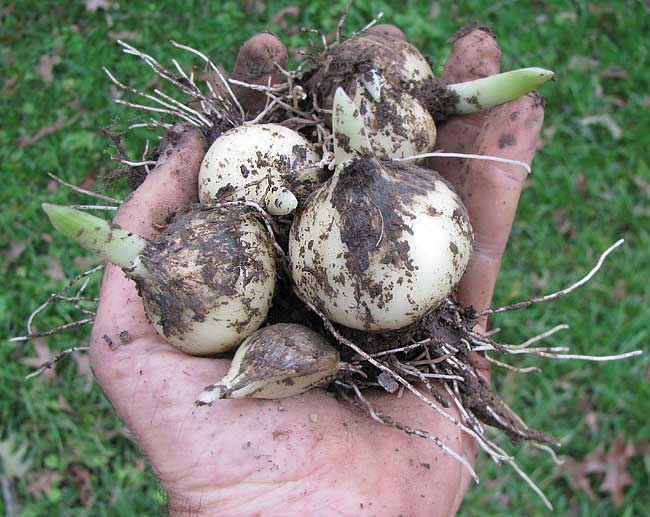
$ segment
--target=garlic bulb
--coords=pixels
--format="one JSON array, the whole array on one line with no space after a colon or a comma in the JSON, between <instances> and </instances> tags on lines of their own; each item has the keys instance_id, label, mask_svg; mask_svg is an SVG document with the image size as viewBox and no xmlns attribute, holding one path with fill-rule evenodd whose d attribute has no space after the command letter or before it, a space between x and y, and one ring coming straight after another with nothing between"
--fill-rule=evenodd
<instances>
[{"instance_id":1,"label":"garlic bulb","mask_svg":"<svg viewBox=\"0 0 650 517\"><path fill-rule=\"evenodd\" d=\"M273 399L284 398L301 394L312 388L326 384L335 378L339 368L339 355L336 349L317 333L301 325L280 323L260 329L244 341L235 354L228 373L218 383L208 386L197 400L197 405L209 404L220 398L258 398Z\"/></svg>"},{"instance_id":2,"label":"garlic bulb","mask_svg":"<svg viewBox=\"0 0 650 517\"><path fill-rule=\"evenodd\" d=\"M278 124L259 124L255 125L237 127L225 133L215 140L205 156L199 172L199 198L201 203L209 204L215 201L228 201L242 198L259 204L273 215L287 215L295 209L300 199L305 197L323 180L322 171L318 165L320 158L313 145L297 132Z\"/></svg>"}]
</instances>

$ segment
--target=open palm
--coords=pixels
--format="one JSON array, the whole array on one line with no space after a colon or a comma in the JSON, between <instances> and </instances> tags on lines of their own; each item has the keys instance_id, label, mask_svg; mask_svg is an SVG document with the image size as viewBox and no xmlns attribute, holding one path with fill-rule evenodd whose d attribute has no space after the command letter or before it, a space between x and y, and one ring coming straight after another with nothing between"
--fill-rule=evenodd
<instances>
[{"instance_id":1,"label":"open palm","mask_svg":"<svg viewBox=\"0 0 650 517\"><path fill-rule=\"evenodd\" d=\"M300 396L276 401L252 400L219 400L210 407L194 407L194 401L203 388L226 374L229 361L186 356L166 343L148 322L134 284L117 267L107 264L91 346L91 363L98 381L142 448L170 497L172 514L210 515L450 515L458 509L471 478L459 463L429 442L373 422L358 410L319 389ZM477 238L475 255L458 291L463 302L481 309L490 303L493 287L514 216L524 177L517 167L487 162L465 162L455 159L433 164L456 186L469 211ZM162 152L157 167L119 210L114 223L146 237L153 237L170 212L197 200L197 173L206 148L205 140L198 130L184 130L180 140ZM439 132L438 146L447 151L480 152L531 162L543 117L543 108L528 96L485 114L477 114L449 121ZM378 393L369 397L376 408L409 426L426 429L473 463L478 448L471 438L406 393L402 399ZM492 35L478 28L457 39L442 77L454 83L499 72L500 51ZM247 76L246 70L276 70L269 61L286 59L286 50L272 34L264 33L249 40L241 49L234 76L266 85L268 75ZM389 25L372 28L387 38L403 37L400 30ZM506 132L520 136L511 146L499 146L499 135ZM259 98L240 96L249 112L254 112Z\"/></svg>"}]
</instances>

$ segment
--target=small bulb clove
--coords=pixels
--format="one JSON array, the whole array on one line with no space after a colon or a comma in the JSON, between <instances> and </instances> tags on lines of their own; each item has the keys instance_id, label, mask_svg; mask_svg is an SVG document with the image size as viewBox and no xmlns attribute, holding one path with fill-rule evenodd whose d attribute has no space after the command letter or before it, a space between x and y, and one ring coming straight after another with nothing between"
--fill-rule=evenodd
<instances>
[{"instance_id":1,"label":"small bulb clove","mask_svg":"<svg viewBox=\"0 0 650 517\"><path fill-rule=\"evenodd\" d=\"M196 405L209 405L217 399L228 398L253 398L274 399L285 398L301 394L312 388L325 385L336 377L340 365L338 351L319 334L301 325L280 323L260 329L245 340L237 350L231 364L229 372L217 383L206 387L196 400Z\"/></svg>"}]
</instances>

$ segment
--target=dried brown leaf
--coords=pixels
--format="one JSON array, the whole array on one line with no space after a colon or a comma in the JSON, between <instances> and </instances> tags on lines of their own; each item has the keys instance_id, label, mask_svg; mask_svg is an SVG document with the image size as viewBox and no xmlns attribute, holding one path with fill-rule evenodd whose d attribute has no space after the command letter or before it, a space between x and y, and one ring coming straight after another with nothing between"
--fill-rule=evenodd
<instances>
[{"instance_id":1,"label":"dried brown leaf","mask_svg":"<svg viewBox=\"0 0 650 517\"><path fill-rule=\"evenodd\" d=\"M647 455L645 454L650 454L650 438L645 438L641 440L638 440L640 441L634 443L636 454Z\"/></svg>"},{"instance_id":2,"label":"dried brown leaf","mask_svg":"<svg viewBox=\"0 0 650 517\"><path fill-rule=\"evenodd\" d=\"M242 2L243 8L245 12L259 15L263 14L266 10L266 2L262 0L243 0Z\"/></svg>"},{"instance_id":3,"label":"dried brown leaf","mask_svg":"<svg viewBox=\"0 0 650 517\"><path fill-rule=\"evenodd\" d=\"M583 194L586 192L587 188L587 183L586 176L583 172L579 172L576 176L576 189L578 193Z\"/></svg>"},{"instance_id":4,"label":"dried brown leaf","mask_svg":"<svg viewBox=\"0 0 650 517\"><path fill-rule=\"evenodd\" d=\"M569 457L563 457L564 463L563 467L569 474L578 487L587 493L590 499L594 499L595 497L589 476L604 474L604 478L599 487L599 492L610 492L614 505L619 506L624 502L624 488L635 483L628 470L628 462L634 455L650 453L650 440L643 440L636 442L626 441L622 438L618 438L611 445L609 449L605 455L603 444L599 444L597 448L586 456L581 462Z\"/></svg>"},{"instance_id":5,"label":"dried brown leaf","mask_svg":"<svg viewBox=\"0 0 650 517\"><path fill-rule=\"evenodd\" d=\"M57 484L61 480L62 476L60 472L48 469L44 469L42 470L29 472L27 475L27 490L33 497L37 498L48 494L53 485Z\"/></svg>"},{"instance_id":6,"label":"dried brown leaf","mask_svg":"<svg viewBox=\"0 0 650 517\"><path fill-rule=\"evenodd\" d=\"M91 169L86 171L84 178L78 186L83 189L89 190L93 190L94 187L97 181L98 173L95 169Z\"/></svg>"},{"instance_id":7,"label":"dried brown leaf","mask_svg":"<svg viewBox=\"0 0 650 517\"><path fill-rule=\"evenodd\" d=\"M73 263L77 269L81 271L85 271L96 265L100 263L100 260L95 256L78 256L73 259Z\"/></svg>"},{"instance_id":8,"label":"dried brown leaf","mask_svg":"<svg viewBox=\"0 0 650 517\"><path fill-rule=\"evenodd\" d=\"M574 226L569 219L565 208L557 209L553 214L553 218L555 227L558 232L563 235L573 237L577 236L577 232Z\"/></svg>"},{"instance_id":9,"label":"dried brown leaf","mask_svg":"<svg viewBox=\"0 0 650 517\"><path fill-rule=\"evenodd\" d=\"M628 72L624 69L618 66L614 66L603 71L601 75L606 78L621 79L625 80L628 79Z\"/></svg>"},{"instance_id":10,"label":"dried brown leaf","mask_svg":"<svg viewBox=\"0 0 650 517\"><path fill-rule=\"evenodd\" d=\"M58 404L59 409L60 409L69 413L73 413L74 411L70 405L67 400L63 395L59 395L57 402Z\"/></svg>"},{"instance_id":11,"label":"dried brown leaf","mask_svg":"<svg viewBox=\"0 0 650 517\"><path fill-rule=\"evenodd\" d=\"M535 273L531 273L530 277L532 285L535 291L535 292L546 291L548 287L551 278L550 271L544 270L541 276Z\"/></svg>"},{"instance_id":12,"label":"dried brown leaf","mask_svg":"<svg viewBox=\"0 0 650 517\"><path fill-rule=\"evenodd\" d=\"M7 78L4 82L2 91L3 95L8 96L12 95L15 90L15 89L17 83L18 77L15 73L14 75Z\"/></svg>"},{"instance_id":13,"label":"dried brown leaf","mask_svg":"<svg viewBox=\"0 0 650 517\"><path fill-rule=\"evenodd\" d=\"M577 15L575 12L569 11L562 11L564 12L559 12L557 16L559 20L568 20L573 21L577 20Z\"/></svg>"},{"instance_id":14,"label":"dried brown leaf","mask_svg":"<svg viewBox=\"0 0 650 517\"><path fill-rule=\"evenodd\" d=\"M37 66L37 72L41 77L46 84L52 83L53 79L53 68L61 62L61 55L62 49L56 47L51 54L46 54L42 55Z\"/></svg>"},{"instance_id":15,"label":"dried brown leaf","mask_svg":"<svg viewBox=\"0 0 650 517\"><path fill-rule=\"evenodd\" d=\"M43 274L48 277L57 280L61 280L66 278L62 265L59 259L53 256L48 256L47 260L49 267L43 271Z\"/></svg>"},{"instance_id":16,"label":"dried brown leaf","mask_svg":"<svg viewBox=\"0 0 650 517\"><path fill-rule=\"evenodd\" d=\"M625 280L621 279L616 281L614 292L614 297L618 300L624 300L627 296L628 289Z\"/></svg>"},{"instance_id":17,"label":"dried brown leaf","mask_svg":"<svg viewBox=\"0 0 650 517\"><path fill-rule=\"evenodd\" d=\"M18 139L18 144L24 147L35 143L44 137L68 126L74 123L80 116L82 112L78 112L71 117L67 119L61 114L56 121L39 129L33 136L23 136Z\"/></svg>"},{"instance_id":18,"label":"dried brown leaf","mask_svg":"<svg viewBox=\"0 0 650 517\"><path fill-rule=\"evenodd\" d=\"M595 450L586 455L582 463L585 473L588 474L602 473L606 471L604 448L603 444L599 444Z\"/></svg>"},{"instance_id":19,"label":"dried brown leaf","mask_svg":"<svg viewBox=\"0 0 650 517\"><path fill-rule=\"evenodd\" d=\"M86 382L84 389L85 392L88 393L92 387L94 380L94 375L91 368L88 354L76 353L73 356L78 368L77 374L83 376Z\"/></svg>"},{"instance_id":20,"label":"dried brown leaf","mask_svg":"<svg viewBox=\"0 0 650 517\"><path fill-rule=\"evenodd\" d=\"M585 414L585 420L587 424L592 432L592 433L596 433L598 430L598 421L599 417L597 413L594 411L590 411Z\"/></svg>"},{"instance_id":21,"label":"dried brown leaf","mask_svg":"<svg viewBox=\"0 0 650 517\"><path fill-rule=\"evenodd\" d=\"M549 126L544 128L542 135L537 144L537 148L540 149L547 145L551 141L555 135L557 131L557 127L554 123Z\"/></svg>"},{"instance_id":22,"label":"dried brown leaf","mask_svg":"<svg viewBox=\"0 0 650 517\"><path fill-rule=\"evenodd\" d=\"M611 115L607 114L601 114L597 115L592 115L578 119L578 121L582 126L600 125L608 129L613 139L616 140L620 139L623 135L623 131L619 124L615 121Z\"/></svg>"},{"instance_id":23,"label":"dried brown leaf","mask_svg":"<svg viewBox=\"0 0 650 517\"><path fill-rule=\"evenodd\" d=\"M632 176L632 180L634 183L639 189L644 196L649 197L650 197L650 182L647 181L637 175L633 175L635 176Z\"/></svg>"},{"instance_id":24,"label":"dried brown leaf","mask_svg":"<svg viewBox=\"0 0 650 517\"><path fill-rule=\"evenodd\" d=\"M136 32L128 31L109 31L108 34L109 38L114 41L121 40L129 40L134 42L138 42L142 40L142 35Z\"/></svg>"},{"instance_id":25,"label":"dried brown leaf","mask_svg":"<svg viewBox=\"0 0 650 517\"><path fill-rule=\"evenodd\" d=\"M571 478L578 488L586 493L590 500L595 500L595 495L592 488L590 479L587 476L584 469L584 464L577 461L571 457L562 457L563 464L562 468L567 471Z\"/></svg>"},{"instance_id":26,"label":"dried brown leaf","mask_svg":"<svg viewBox=\"0 0 650 517\"><path fill-rule=\"evenodd\" d=\"M599 489L602 492L610 492L615 505L619 506L623 504L624 496L624 488L633 484L633 480L628 471L628 464L629 460L635 453L635 448L632 442L627 442L622 438L618 438L611 446L606 456L606 473L605 478Z\"/></svg>"},{"instance_id":27,"label":"dried brown leaf","mask_svg":"<svg viewBox=\"0 0 650 517\"><path fill-rule=\"evenodd\" d=\"M4 257L5 261L4 263L5 267L17 260L26 248L30 242L30 239L24 241L15 241L10 243L9 249L0 251L0 255Z\"/></svg>"},{"instance_id":28,"label":"dried brown leaf","mask_svg":"<svg viewBox=\"0 0 650 517\"><path fill-rule=\"evenodd\" d=\"M649 209L646 203L640 203L635 206L633 210L633 214L641 216L650 218L650 207Z\"/></svg>"},{"instance_id":29,"label":"dried brown leaf","mask_svg":"<svg viewBox=\"0 0 650 517\"><path fill-rule=\"evenodd\" d=\"M279 25L281 29L286 30L289 26L290 22L286 18L291 15L295 16L299 15L300 11L300 7L296 5L289 5L281 9L276 12L271 19L271 23Z\"/></svg>"},{"instance_id":30,"label":"dried brown leaf","mask_svg":"<svg viewBox=\"0 0 650 517\"><path fill-rule=\"evenodd\" d=\"M71 481L79 487L80 493L79 497L81 502L84 507L91 507L93 500L93 491L90 471L86 466L80 463L75 462L68 465L68 473L71 479Z\"/></svg>"},{"instance_id":31,"label":"dried brown leaf","mask_svg":"<svg viewBox=\"0 0 650 517\"><path fill-rule=\"evenodd\" d=\"M580 55L574 55L569 61L567 67L571 70L585 71L591 69L598 67L599 61L589 57Z\"/></svg>"}]
</instances>

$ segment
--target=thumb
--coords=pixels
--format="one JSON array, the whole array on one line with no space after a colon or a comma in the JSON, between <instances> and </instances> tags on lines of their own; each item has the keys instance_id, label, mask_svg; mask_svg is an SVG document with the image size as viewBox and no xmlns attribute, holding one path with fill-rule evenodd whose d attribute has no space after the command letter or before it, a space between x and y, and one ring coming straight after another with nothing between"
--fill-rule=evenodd
<instances>
[{"instance_id":1,"label":"thumb","mask_svg":"<svg viewBox=\"0 0 650 517\"><path fill-rule=\"evenodd\" d=\"M163 141L162 148L156 167L149 173L143 183L121 206L113 222L123 228L138 234L146 238L150 238L158 233L158 228L164 224L167 217L176 210L198 201L198 174L201 162L205 154L207 145L204 135L198 128L187 128L177 123L170 130Z\"/></svg>"}]
</instances>

